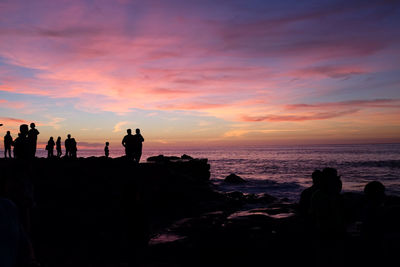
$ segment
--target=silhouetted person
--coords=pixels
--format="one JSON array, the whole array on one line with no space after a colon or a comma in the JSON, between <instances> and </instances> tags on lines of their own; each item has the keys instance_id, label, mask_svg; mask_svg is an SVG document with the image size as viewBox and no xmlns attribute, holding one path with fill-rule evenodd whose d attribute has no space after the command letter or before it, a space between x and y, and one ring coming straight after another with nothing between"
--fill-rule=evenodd
<instances>
[{"instance_id":1,"label":"silhouetted person","mask_svg":"<svg viewBox=\"0 0 400 267\"><path fill-rule=\"evenodd\" d=\"M134 149L133 154L134 160L138 163L139 163L142 153L142 143L144 142L144 138L142 136L140 132L140 129L136 129L136 133L134 136Z\"/></svg>"},{"instance_id":2,"label":"silhouetted person","mask_svg":"<svg viewBox=\"0 0 400 267\"><path fill-rule=\"evenodd\" d=\"M51 138L50 136L50 138L46 147L46 149L48 152L48 158L50 158L54 157L54 149L55 143L52 136Z\"/></svg>"},{"instance_id":3,"label":"silhouetted person","mask_svg":"<svg viewBox=\"0 0 400 267\"><path fill-rule=\"evenodd\" d=\"M71 157L71 136L69 133L67 136L67 139L65 139L65 156L67 157Z\"/></svg>"},{"instance_id":4,"label":"silhouetted person","mask_svg":"<svg viewBox=\"0 0 400 267\"><path fill-rule=\"evenodd\" d=\"M31 147L27 136L28 132L28 125L24 124L23 124L21 125L20 126L20 133L18 133L18 137L14 140L14 157L18 159L26 159L30 157Z\"/></svg>"},{"instance_id":5,"label":"silhouetted person","mask_svg":"<svg viewBox=\"0 0 400 267\"><path fill-rule=\"evenodd\" d=\"M28 138L30 149L30 156L34 158L36 153L37 141L37 136L39 135L39 131L35 128L35 124L31 122L30 127L31 128L28 132Z\"/></svg>"},{"instance_id":6,"label":"silhouetted person","mask_svg":"<svg viewBox=\"0 0 400 267\"><path fill-rule=\"evenodd\" d=\"M61 139L60 135L57 139L56 144L57 157L60 158L62 154L61 143Z\"/></svg>"},{"instance_id":7,"label":"silhouetted person","mask_svg":"<svg viewBox=\"0 0 400 267\"><path fill-rule=\"evenodd\" d=\"M106 141L104 150L105 154L105 157L108 158L109 156L109 142L107 142Z\"/></svg>"},{"instance_id":8,"label":"silhouetted person","mask_svg":"<svg viewBox=\"0 0 400 267\"><path fill-rule=\"evenodd\" d=\"M126 157L129 159L134 159L135 143L135 138L132 134L131 129L127 129L127 135L123 138L122 143L122 144L125 148Z\"/></svg>"},{"instance_id":9,"label":"silhouetted person","mask_svg":"<svg viewBox=\"0 0 400 267\"><path fill-rule=\"evenodd\" d=\"M317 266L342 266L344 258L344 245L346 233L343 198L340 194L342 187L342 183L336 169L332 168L323 168L320 187L312 196L310 209L313 220L313 224L315 231L315 247L318 251L316 254L316 262Z\"/></svg>"},{"instance_id":10,"label":"silhouetted person","mask_svg":"<svg viewBox=\"0 0 400 267\"><path fill-rule=\"evenodd\" d=\"M8 266L12 267L23 266L31 266L29 267L39 266L35 259L35 253L31 242L29 238L30 228L30 217L33 200L33 186L27 171L27 164L15 161L16 164L11 165L9 169L5 170L0 177L0 266Z\"/></svg>"},{"instance_id":11,"label":"silhouetted person","mask_svg":"<svg viewBox=\"0 0 400 267\"><path fill-rule=\"evenodd\" d=\"M384 247L383 241L385 225L385 212L384 208L385 192L385 188L383 184L378 181L374 181L367 184L364 189L365 199L365 205L363 209L362 220L361 233L365 254L365 264L368 266L382 266L382 259L385 258L383 251Z\"/></svg>"},{"instance_id":12,"label":"silhouetted person","mask_svg":"<svg viewBox=\"0 0 400 267\"><path fill-rule=\"evenodd\" d=\"M322 172L319 170L315 170L312 174L312 179L313 183L311 187L304 189L301 194L299 204L299 208L300 214L304 216L308 216L310 213L311 200L312 196L320 187L322 176Z\"/></svg>"},{"instance_id":13,"label":"silhouetted person","mask_svg":"<svg viewBox=\"0 0 400 267\"><path fill-rule=\"evenodd\" d=\"M4 157L7 158L7 152L9 157L10 159L11 157L11 146L13 145L13 141L12 137L10 133L10 131L7 131L6 135L4 137Z\"/></svg>"},{"instance_id":14,"label":"silhouetted person","mask_svg":"<svg viewBox=\"0 0 400 267\"><path fill-rule=\"evenodd\" d=\"M71 138L71 148L70 153L72 158L76 158L77 156L77 143L75 139L76 138Z\"/></svg>"}]
</instances>

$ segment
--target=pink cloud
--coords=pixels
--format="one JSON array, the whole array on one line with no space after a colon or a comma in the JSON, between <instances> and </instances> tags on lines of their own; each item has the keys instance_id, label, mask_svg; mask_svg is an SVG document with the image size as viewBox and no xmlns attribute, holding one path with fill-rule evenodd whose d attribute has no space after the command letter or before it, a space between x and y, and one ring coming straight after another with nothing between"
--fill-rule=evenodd
<instances>
[{"instance_id":1,"label":"pink cloud","mask_svg":"<svg viewBox=\"0 0 400 267\"><path fill-rule=\"evenodd\" d=\"M348 107L365 108L400 108L400 99L375 99L373 100L359 100L345 101L333 102L329 102L310 104L299 104L285 105L285 109L289 110L304 109L315 109L338 108Z\"/></svg>"},{"instance_id":2,"label":"pink cloud","mask_svg":"<svg viewBox=\"0 0 400 267\"><path fill-rule=\"evenodd\" d=\"M323 112L311 113L303 115L276 115L254 116L249 116L245 115L241 117L242 120L248 122L260 122L264 121L277 122L296 122L300 121L319 120L331 119L334 118L352 114L353 114L359 111L357 109L353 109L351 110L339 111Z\"/></svg>"},{"instance_id":3,"label":"pink cloud","mask_svg":"<svg viewBox=\"0 0 400 267\"><path fill-rule=\"evenodd\" d=\"M4 117L0 117L0 122L5 126L10 125L10 124L14 126L17 124L19 125L20 124L25 124L29 123L25 120L16 118Z\"/></svg>"}]
</instances>

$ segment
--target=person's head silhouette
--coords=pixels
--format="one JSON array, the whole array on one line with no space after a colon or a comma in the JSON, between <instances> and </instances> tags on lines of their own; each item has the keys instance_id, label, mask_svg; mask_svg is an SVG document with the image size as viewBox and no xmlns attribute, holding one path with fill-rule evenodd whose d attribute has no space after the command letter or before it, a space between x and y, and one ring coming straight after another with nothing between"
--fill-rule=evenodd
<instances>
[{"instance_id":1,"label":"person's head silhouette","mask_svg":"<svg viewBox=\"0 0 400 267\"><path fill-rule=\"evenodd\" d=\"M312 173L312 177L313 185L316 185L314 186L319 187L321 183L322 176L322 172L320 170L316 170Z\"/></svg>"},{"instance_id":2,"label":"person's head silhouette","mask_svg":"<svg viewBox=\"0 0 400 267\"><path fill-rule=\"evenodd\" d=\"M6 131L8 132L5 134L10 135L10 131Z\"/></svg>"},{"instance_id":3,"label":"person's head silhouette","mask_svg":"<svg viewBox=\"0 0 400 267\"><path fill-rule=\"evenodd\" d=\"M373 182L369 182L364 188L364 192L366 197L368 201L379 203L383 202L383 201L385 197L385 187L381 182L377 181L371 181Z\"/></svg>"},{"instance_id":4,"label":"person's head silhouette","mask_svg":"<svg viewBox=\"0 0 400 267\"><path fill-rule=\"evenodd\" d=\"M136 130L136 134L140 134L140 129L138 127Z\"/></svg>"},{"instance_id":5,"label":"person's head silhouette","mask_svg":"<svg viewBox=\"0 0 400 267\"><path fill-rule=\"evenodd\" d=\"M25 136L28 132L28 126L27 124L23 124L21 125L20 126L20 133Z\"/></svg>"},{"instance_id":6,"label":"person's head silhouette","mask_svg":"<svg viewBox=\"0 0 400 267\"><path fill-rule=\"evenodd\" d=\"M35 123L31 123L30 126L30 128L34 129L35 127Z\"/></svg>"},{"instance_id":7,"label":"person's head silhouette","mask_svg":"<svg viewBox=\"0 0 400 267\"><path fill-rule=\"evenodd\" d=\"M61 140L61 139L60 135L57 139L57 140Z\"/></svg>"},{"instance_id":8,"label":"person's head silhouette","mask_svg":"<svg viewBox=\"0 0 400 267\"><path fill-rule=\"evenodd\" d=\"M132 131L131 129L127 129L127 134L130 135L131 135Z\"/></svg>"},{"instance_id":9,"label":"person's head silhouette","mask_svg":"<svg viewBox=\"0 0 400 267\"><path fill-rule=\"evenodd\" d=\"M53 137L50 137L50 140L53 140Z\"/></svg>"},{"instance_id":10,"label":"person's head silhouette","mask_svg":"<svg viewBox=\"0 0 400 267\"><path fill-rule=\"evenodd\" d=\"M71 134L68 134L67 137L69 140L71 138Z\"/></svg>"},{"instance_id":11,"label":"person's head silhouette","mask_svg":"<svg viewBox=\"0 0 400 267\"><path fill-rule=\"evenodd\" d=\"M106 146L109 146L109 142L106 142Z\"/></svg>"}]
</instances>

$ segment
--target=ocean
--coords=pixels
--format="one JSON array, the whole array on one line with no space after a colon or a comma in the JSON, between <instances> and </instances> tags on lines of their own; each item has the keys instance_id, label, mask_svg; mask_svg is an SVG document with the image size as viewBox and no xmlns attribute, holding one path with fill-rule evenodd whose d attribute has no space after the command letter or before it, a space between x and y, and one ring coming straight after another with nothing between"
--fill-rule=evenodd
<instances>
[{"instance_id":1,"label":"ocean","mask_svg":"<svg viewBox=\"0 0 400 267\"><path fill-rule=\"evenodd\" d=\"M148 157L162 154L166 156L179 156L186 154L196 158L208 158L211 168L211 180L216 190L227 192L232 191L240 191L246 193L267 193L280 198L287 198L293 201L297 201L302 190L312 184L311 175L314 170L326 167L332 167L337 169L343 183L343 192L362 192L364 187L368 182L376 180L380 181L385 185L387 194L400 196L400 144L326 145L282 146L264 146L197 148L147 148L144 143L142 162ZM222 180L231 173L235 173L249 182L242 185L227 185ZM104 154L103 150L78 150L78 157L100 156ZM110 146L110 157L118 157L123 155L123 148L114 149ZM37 156L42 157L47 155L45 150L38 150Z\"/></svg>"}]
</instances>

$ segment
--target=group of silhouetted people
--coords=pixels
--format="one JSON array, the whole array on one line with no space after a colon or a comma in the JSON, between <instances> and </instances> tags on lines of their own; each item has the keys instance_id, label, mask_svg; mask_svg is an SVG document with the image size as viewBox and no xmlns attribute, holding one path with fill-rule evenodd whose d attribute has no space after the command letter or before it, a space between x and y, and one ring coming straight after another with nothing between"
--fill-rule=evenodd
<instances>
[{"instance_id":1,"label":"group of silhouetted people","mask_svg":"<svg viewBox=\"0 0 400 267\"><path fill-rule=\"evenodd\" d=\"M122 143L122 144L125 148L126 157L129 159L133 159L135 162L139 163L142 153L142 143L144 142L144 138L142 136L140 132L140 129L136 129L136 134L132 136L132 132L131 129L127 129L127 135L123 138Z\"/></svg>"},{"instance_id":2,"label":"group of silhouetted people","mask_svg":"<svg viewBox=\"0 0 400 267\"><path fill-rule=\"evenodd\" d=\"M40 133L36 128L34 123L30 123L30 129L28 129L28 125L24 124L20 125L20 132L14 141L9 130L4 137L4 157L12 158L11 151L14 146L13 152L14 158L21 159L34 158L36 153L37 143L37 137ZM136 134L132 135L131 129L127 129L127 135L123 137L122 144L125 149L126 158L130 159L137 163L140 161L144 139L140 132L140 129L136 129ZM53 137L50 137L45 148L47 151L47 157L51 158L55 157L60 158L62 154L61 137L59 136L55 142ZM65 143L65 157L72 158L77 158L77 141L68 134ZM109 142L106 142L104 149L104 154L107 159L110 153L109 146ZM54 155L54 147L57 153L58 154Z\"/></svg>"},{"instance_id":3,"label":"group of silhouetted people","mask_svg":"<svg viewBox=\"0 0 400 267\"><path fill-rule=\"evenodd\" d=\"M342 187L342 182L335 168L326 168L321 171L317 170L312 173L312 178L313 182L312 186L304 190L301 194L299 205L299 212L305 218L306 226L306 230L314 240L314 245L317 252L316 255L317 266L339 266L343 264L344 248L346 244L348 220L349 214L346 213L345 201L341 193ZM359 230L365 251L371 253L364 264L367 265L376 264L381 261L382 248L381 244L383 236L383 206L385 195L385 186L376 180L367 184L364 189L364 205L361 214L361 226Z\"/></svg>"},{"instance_id":4,"label":"group of silhouetted people","mask_svg":"<svg viewBox=\"0 0 400 267\"><path fill-rule=\"evenodd\" d=\"M4 156L11 158L11 147L14 146L13 153L15 158L24 159L30 158L34 158L36 153L37 143L37 136L39 135L39 131L35 128L35 124L31 123L29 128L27 124L20 125L20 133L18 133L18 136L14 141L9 130L4 137L4 145L5 149L4 152Z\"/></svg>"}]
</instances>

